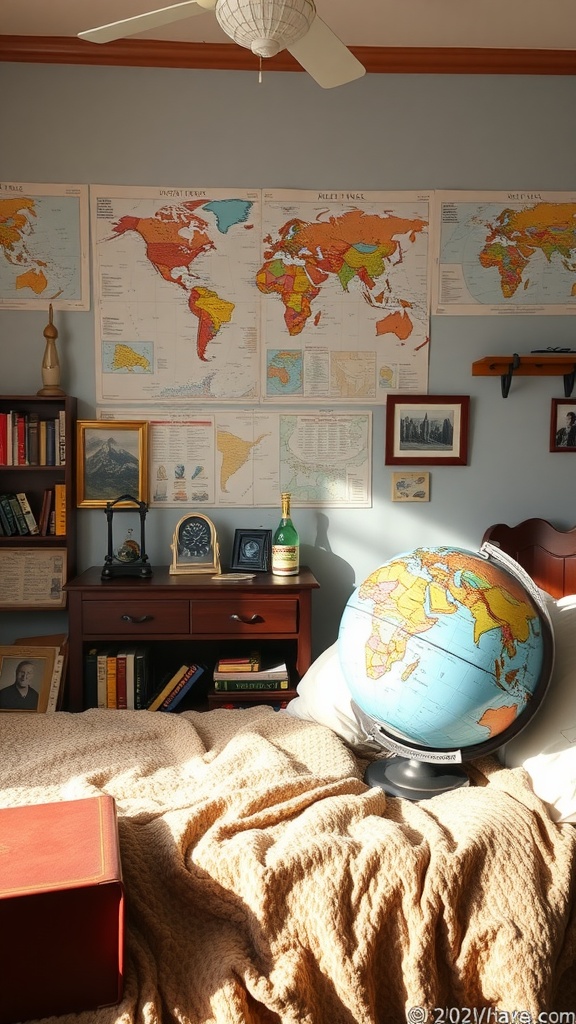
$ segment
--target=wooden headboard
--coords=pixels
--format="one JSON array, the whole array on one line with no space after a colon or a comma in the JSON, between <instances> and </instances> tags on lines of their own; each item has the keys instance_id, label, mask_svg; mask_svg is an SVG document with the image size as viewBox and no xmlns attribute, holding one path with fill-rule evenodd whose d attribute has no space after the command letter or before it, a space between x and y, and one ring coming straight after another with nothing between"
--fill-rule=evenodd
<instances>
[{"instance_id":1,"label":"wooden headboard","mask_svg":"<svg viewBox=\"0 0 576 1024\"><path fill-rule=\"evenodd\" d=\"M507 554L514 558L528 573L540 588L545 590L556 598L576 593L576 527L565 531L556 529L551 523L539 518L533 518L524 521L515 526L500 524L492 526L486 530L482 540L499 546Z\"/></svg>"}]
</instances>

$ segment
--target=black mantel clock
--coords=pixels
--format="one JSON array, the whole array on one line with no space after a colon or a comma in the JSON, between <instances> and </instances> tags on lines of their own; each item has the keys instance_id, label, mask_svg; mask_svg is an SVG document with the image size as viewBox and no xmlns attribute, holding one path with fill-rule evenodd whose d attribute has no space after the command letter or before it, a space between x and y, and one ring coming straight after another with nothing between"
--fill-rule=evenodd
<instances>
[{"instance_id":1,"label":"black mantel clock","mask_svg":"<svg viewBox=\"0 0 576 1024\"><path fill-rule=\"evenodd\" d=\"M103 581L123 576L136 576L142 578L148 578L152 576L152 570L145 551L145 519L148 509L146 502L139 500L128 494L124 494L113 501L107 503L105 508L108 532L108 549L101 575ZM115 512L119 513L132 512L138 510L140 522L140 541L136 540L133 536L133 529L129 528L126 533L124 540L115 548L113 536L113 517Z\"/></svg>"}]
</instances>

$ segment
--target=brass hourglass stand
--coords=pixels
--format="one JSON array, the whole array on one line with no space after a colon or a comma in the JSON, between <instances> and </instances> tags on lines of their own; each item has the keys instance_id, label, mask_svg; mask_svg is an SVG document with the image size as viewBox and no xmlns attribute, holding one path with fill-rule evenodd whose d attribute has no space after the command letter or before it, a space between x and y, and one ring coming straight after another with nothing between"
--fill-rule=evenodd
<instances>
[{"instance_id":1,"label":"brass hourglass stand","mask_svg":"<svg viewBox=\"0 0 576 1024\"><path fill-rule=\"evenodd\" d=\"M46 344L42 364L42 376L43 386L37 393L38 396L65 396L65 392L60 387L60 367L56 344L56 340L58 336L58 332L53 323L53 308L51 303L49 306L49 322L43 333L46 340Z\"/></svg>"}]
</instances>

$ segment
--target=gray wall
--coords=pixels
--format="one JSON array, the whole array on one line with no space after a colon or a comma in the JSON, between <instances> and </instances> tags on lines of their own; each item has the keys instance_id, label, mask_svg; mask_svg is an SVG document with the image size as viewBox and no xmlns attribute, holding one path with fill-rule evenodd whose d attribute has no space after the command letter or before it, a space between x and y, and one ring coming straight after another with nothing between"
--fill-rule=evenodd
<instances>
[{"instance_id":1,"label":"gray wall","mask_svg":"<svg viewBox=\"0 0 576 1024\"><path fill-rule=\"evenodd\" d=\"M575 189L576 141L570 114L576 104L576 77L370 75L344 88L324 92L304 74L265 73L259 86L256 73L4 64L0 66L0 172L4 180L71 183L355 189ZM342 608L353 586L387 557L420 544L450 543L476 548L488 524L539 515L565 527L574 525L576 455L549 454L550 399L564 396L561 378L516 378L507 400L501 398L499 379L471 377L471 362L484 356L574 343L574 321L566 317L509 316L432 319L429 392L471 395L469 466L431 468L431 503L399 505L390 501L391 467L384 466L384 409L374 409L373 509L299 511L293 516L303 541L302 560L311 566L323 586L313 605L316 655L335 638ZM39 388L46 316L43 312L0 311L0 393L33 393ZM59 314L57 327L64 388L78 397L80 418L93 418L95 406L92 312ZM79 511L79 566L102 564L105 553L105 517L100 511ZM214 511L225 559L237 526L274 527L279 514L273 510ZM147 518L148 548L153 564L168 564L172 531L180 510L153 510ZM0 642L62 627L63 616L4 614L0 623Z\"/></svg>"}]
</instances>

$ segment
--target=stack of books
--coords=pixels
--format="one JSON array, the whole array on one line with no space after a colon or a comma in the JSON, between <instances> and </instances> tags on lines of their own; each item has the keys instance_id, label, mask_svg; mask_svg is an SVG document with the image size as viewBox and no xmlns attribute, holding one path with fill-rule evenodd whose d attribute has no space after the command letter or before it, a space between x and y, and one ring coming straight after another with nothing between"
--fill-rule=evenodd
<instances>
[{"instance_id":1,"label":"stack of books","mask_svg":"<svg viewBox=\"0 0 576 1024\"><path fill-rule=\"evenodd\" d=\"M213 673L214 692L238 692L257 691L261 693L282 691L290 689L289 672L286 662L263 664L259 652L253 652L244 658L220 659L217 663Z\"/></svg>"}]
</instances>

